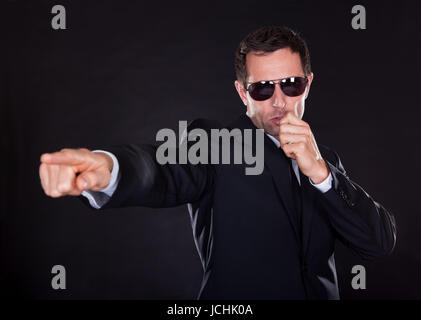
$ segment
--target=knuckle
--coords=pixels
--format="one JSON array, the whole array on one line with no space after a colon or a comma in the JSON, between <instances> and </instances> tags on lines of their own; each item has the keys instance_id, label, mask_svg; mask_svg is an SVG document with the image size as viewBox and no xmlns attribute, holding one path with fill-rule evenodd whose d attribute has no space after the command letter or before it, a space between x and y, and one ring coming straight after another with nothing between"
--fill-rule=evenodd
<instances>
[{"instance_id":1,"label":"knuckle","mask_svg":"<svg viewBox=\"0 0 421 320\"><path fill-rule=\"evenodd\" d=\"M61 193L57 190L53 190L52 189L51 194L50 196L54 198L60 197L61 195Z\"/></svg>"},{"instance_id":2,"label":"knuckle","mask_svg":"<svg viewBox=\"0 0 421 320\"><path fill-rule=\"evenodd\" d=\"M65 175L67 179L71 179L75 174L72 168L72 166L68 165L63 165L62 168L63 175Z\"/></svg>"},{"instance_id":3,"label":"knuckle","mask_svg":"<svg viewBox=\"0 0 421 320\"><path fill-rule=\"evenodd\" d=\"M69 191L70 187L71 186L67 183L61 183L57 186L57 190L62 193L67 192Z\"/></svg>"}]
</instances>

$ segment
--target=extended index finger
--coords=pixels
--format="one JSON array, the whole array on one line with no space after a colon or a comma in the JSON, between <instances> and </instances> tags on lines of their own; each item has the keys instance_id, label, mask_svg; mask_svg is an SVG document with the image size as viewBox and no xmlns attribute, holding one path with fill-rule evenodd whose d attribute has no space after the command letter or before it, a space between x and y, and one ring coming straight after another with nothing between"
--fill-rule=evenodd
<instances>
[{"instance_id":1,"label":"extended index finger","mask_svg":"<svg viewBox=\"0 0 421 320\"><path fill-rule=\"evenodd\" d=\"M73 165L77 165L81 163L83 161L79 153L75 151L63 149L62 151L51 153L46 153L41 155L41 162L48 164L52 164Z\"/></svg>"}]
</instances>

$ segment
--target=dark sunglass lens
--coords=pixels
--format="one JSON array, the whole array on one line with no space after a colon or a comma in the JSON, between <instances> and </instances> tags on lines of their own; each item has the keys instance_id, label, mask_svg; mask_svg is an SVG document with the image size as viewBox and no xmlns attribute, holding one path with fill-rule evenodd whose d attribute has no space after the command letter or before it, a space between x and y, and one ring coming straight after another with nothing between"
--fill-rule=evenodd
<instances>
[{"instance_id":1,"label":"dark sunglass lens","mask_svg":"<svg viewBox=\"0 0 421 320\"><path fill-rule=\"evenodd\" d=\"M254 100L261 101L269 99L273 94L274 90L274 84L272 84L268 82L258 82L250 85L248 89L250 95Z\"/></svg>"},{"instance_id":2,"label":"dark sunglass lens","mask_svg":"<svg viewBox=\"0 0 421 320\"><path fill-rule=\"evenodd\" d=\"M293 97L298 96L304 93L306 86L307 82L307 78L299 77L293 77L281 80L280 84L281 88L285 95Z\"/></svg>"}]
</instances>

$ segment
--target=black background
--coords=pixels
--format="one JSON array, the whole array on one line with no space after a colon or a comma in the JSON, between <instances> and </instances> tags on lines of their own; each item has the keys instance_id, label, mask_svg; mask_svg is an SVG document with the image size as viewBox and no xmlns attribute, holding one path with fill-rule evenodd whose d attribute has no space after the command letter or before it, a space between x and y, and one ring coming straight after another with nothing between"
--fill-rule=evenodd
<instances>
[{"instance_id":1,"label":"black background","mask_svg":"<svg viewBox=\"0 0 421 320\"><path fill-rule=\"evenodd\" d=\"M233 86L235 78L233 56L238 43L248 32L267 24L286 25L300 32L308 42L315 76L307 102L304 118L310 125L318 142L330 146L338 152L350 177L396 216L398 230L397 245L393 255L371 262L363 261L338 244L336 258L341 297L345 299L421 299L421 226L419 193L420 173L419 129L420 103L420 21L416 1L362 1L196 1L1 1L1 146L0 287L2 297L40 299L196 299L203 272L194 244L186 206L167 209L130 208L95 212L72 197L53 199L43 194L38 173L40 154L68 147L96 147L113 144L136 142L154 142L156 132L162 128L177 128L179 120L191 120L199 117L215 119L226 123L246 111ZM56 4L65 5L67 15L67 30L51 29L51 8ZM367 290L352 290L351 267L360 263L367 269ZM67 290L51 289L51 267L57 264L65 266L67 273ZM367 9L367 30L353 30L351 8L358 3Z\"/></svg>"}]
</instances>

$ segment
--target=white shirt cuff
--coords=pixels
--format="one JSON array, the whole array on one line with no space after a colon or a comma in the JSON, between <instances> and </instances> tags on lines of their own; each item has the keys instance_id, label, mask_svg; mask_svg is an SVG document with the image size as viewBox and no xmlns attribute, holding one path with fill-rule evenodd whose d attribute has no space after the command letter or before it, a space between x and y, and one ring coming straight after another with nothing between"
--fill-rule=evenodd
<instances>
[{"instance_id":1,"label":"white shirt cuff","mask_svg":"<svg viewBox=\"0 0 421 320\"><path fill-rule=\"evenodd\" d=\"M310 183L320 191L323 193L324 193L330 190L332 186L332 175L330 172L329 175L325 180L318 184L314 184L310 178L309 179Z\"/></svg>"},{"instance_id":2,"label":"white shirt cuff","mask_svg":"<svg viewBox=\"0 0 421 320\"><path fill-rule=\"evenodd\" d=\"M112 158L113 164L113 168L110 175L110 181L107 187L99 191L95 191L89 190L82 191L81 195L87 198L91 206L97 209L101 208L112 196L116 189L118 185L120 179L119 170L119 164L117 158L111 153L106 151L100 150L95 150L91 152L101 152L106 154Z\"/></svg>"}]
</instances>

